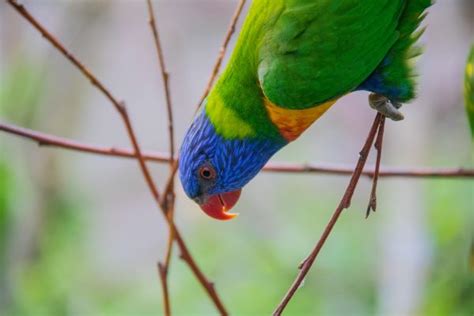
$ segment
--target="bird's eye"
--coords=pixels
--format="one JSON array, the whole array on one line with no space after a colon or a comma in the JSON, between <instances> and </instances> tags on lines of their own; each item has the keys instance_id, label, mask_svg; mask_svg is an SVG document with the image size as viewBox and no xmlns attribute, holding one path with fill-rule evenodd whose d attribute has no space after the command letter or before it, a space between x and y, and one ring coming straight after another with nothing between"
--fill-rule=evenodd
<instances>
[{"instance_id":1,"label":"bird's eye","mask_svg":"<svg viewBox=\"0 0 474 316\"><path fill-rule=\"evenodd\" d=\"M216 177L216 173L214 169L212 167L208 166L202 166L199 170L199 174L202 179L207 180L212 180Z\"/></svg>"}]
</instances>

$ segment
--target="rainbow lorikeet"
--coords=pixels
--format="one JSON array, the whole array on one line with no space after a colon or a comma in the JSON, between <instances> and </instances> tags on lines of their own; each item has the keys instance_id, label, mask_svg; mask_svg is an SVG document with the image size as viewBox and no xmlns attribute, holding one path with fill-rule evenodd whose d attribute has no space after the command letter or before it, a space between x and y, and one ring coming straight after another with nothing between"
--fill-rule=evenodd
<instances>
[{"instance_id":1,"label":"rainbow lorikeet","mask_svg":"<svg viewBox=\"0 0 474 316\"><path fill-rule=\"evenodd\" d=\"M425 15L425 10L432 4L432 0L254 0L247 17L229 63L210 93L185 136L179 159L180 178L187 195L199 204L207 214L217 219L226 220L236 216L228 212L237 202L242 188L253 178L276 152L299 137L308 127L328 110L340 97L357 90L364 90L372 92L369 98L370 105L386 116L395 120L404 119L398 109L401 104L415 98L414 74L411 59L421 53L415 43L422 33L418 28Z\"/></svg>"}]
</instances>

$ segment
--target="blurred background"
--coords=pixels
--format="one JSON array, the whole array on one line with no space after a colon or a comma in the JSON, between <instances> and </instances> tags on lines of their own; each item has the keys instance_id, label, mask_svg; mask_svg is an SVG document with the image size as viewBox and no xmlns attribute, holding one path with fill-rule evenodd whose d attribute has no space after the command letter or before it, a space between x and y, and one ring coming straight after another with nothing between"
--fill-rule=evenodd
<instances>
[{"instance_id":1,"label":"blurred background","mask_svg":"<svg viewBox=\"0 0 474 316\"><path fill-rule=\"evenodd\" d=\"M168 228L155 206L135 162L42 147L1 132L0 137L0 315L154 315L162 313L161 290L155 263L163 257ZM397 178L380 180L378 212L364 220L371 182L363 178L350 209L344 213L309 276L287 310L287 315L474 315L474 275L469 259L474 227L474 181L464 180L418 180ZM186 198L178 184L177 220L199 265L216 286L229 310L236 315L269 315L296 276L297 266L313 247L344 191L347 176L270 174L264 172L248 185L236 210L241 214L236 220L224 223L211 220ZM119 98L126 101L143 148L168 151L165 104L151 33L147 22L146 1L95 1L23 0L28 9L68 46ZM96 144L130 146L121 122L111 105L81 74L4 1L0 3L0 121ZM387 166L473 167L471 140L462 102L462 83L466 58L474 36L474 2L470 0L437 0L425 22L429 27L421 40L426 52L418 62L420 84L418 100L404 107L405 121L387 124L383 164ZM204 88L237 1L213 0L156 0L155 9L171 83L177 139L180 143ZM345 98L297 141L278 154L272 161L355 163L374 114L367 104L367 93L359 92ZM172 308L175 315L214 315L216 311L185 264L174 256L170 273ZM167 176L167 165L152 165L153 174L161 189Z\"/></svg>"}]
</instances>

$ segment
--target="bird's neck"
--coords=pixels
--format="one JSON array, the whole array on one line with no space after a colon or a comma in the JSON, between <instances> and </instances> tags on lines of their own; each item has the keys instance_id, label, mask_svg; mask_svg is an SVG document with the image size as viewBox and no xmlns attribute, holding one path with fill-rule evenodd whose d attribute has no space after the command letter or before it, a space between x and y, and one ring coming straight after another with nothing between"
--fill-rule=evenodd
<instances>
[{"instance_id":1,"label":"bird's neck","mask_svg":"<svg viewBox=\"0 0 474 316\"><path fill-rule=\"evenodd\" d=\"M227 68L218 81L206 100L206 114L215 128L217 133L226 139L236 139L257 138L274 139L279 142L284 140L278 129L270 120L266 109L264 105L264 97L258 85L258 80L253 76L251 72L244 69L237 69L232 66Z\"/></svg>"}]
</instances>

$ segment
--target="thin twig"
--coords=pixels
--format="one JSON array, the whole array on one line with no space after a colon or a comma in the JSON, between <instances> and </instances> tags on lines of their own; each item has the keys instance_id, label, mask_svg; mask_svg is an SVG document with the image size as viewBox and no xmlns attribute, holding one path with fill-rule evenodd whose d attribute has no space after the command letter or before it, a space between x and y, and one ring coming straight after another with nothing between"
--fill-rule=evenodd
<instances>
[{"instance_id":1,"label":"thin twig","mask_svg":"<svg viewBox=\"0 0 474 316\"><path fill-rule=\"evenodd\" d=\"M175 155L175 146L173 122L173 114L169 82L169 74L167 71L157 25L154 12L153 5L151 0L147 0L147 5L149 17L149 24L152 32L157 54L159 69L163 83L167 113L169 138L170 166L170 172L173 173L173 162ZM174 233L173 229L169 229L168 239L165 254L165 259L164 263L158 263L159 273L163 290L164 312L166 316L171 315L171 304L169 295L168 276L169 267L171 259L173 247ZM163 206L170 221L174 221L175 206L174 175L171 180L173 180L169 190L166 190L164 198L166 202Z\"/></svg>"},{"instance_id":2,"label":"thin twig","mask_svg":"<svg viewBox=\"0 0 474 316\"><path fill-rule=\"evenodd\" d=\"M120 158L137 158L132 150L124 148L105 146L98 146L80 142L20 127L10 124L0 123L0 130L35 142L41 146L46 146L87 153ZM425 178L455 179L474 178L474 169L462 168L429 168L407 167L392 168L388 167L381 167L378 177ZM275 173L302 174L322 174L346 176L353 174L353 168L347 165L337 164L295 163L276 162L269 163L264 167L263 171ZM168 153L148 151L143 151L143 158L147 161L159 163L169 163L170 158ZM364 176L374 178L374 166L368 166L363 173ZM164 187L168 187L169 183Z\"/></svg>"},{"instance_id":3,"label":"thin twig","mask_svg":"<svg viewBox=\"0 0 474 316\"><path fill-rule=\"evenodd\" d=\"M163 293L163 303L164 315L167 316L171 315L171 309L169 295L169 289L167 279L168 281L168 274L167 267L166 267L160 262L158 262L157 267L157 269L161 284Z\"/></svg>"},{"instance_id":4,"label":"thin twig","mask_svg":"<svg viewBox=\"0 0 474 316\"><path fill-rule=\"evenodd\" d=\"M12 124L0 123L0 130L6 133L18 136L36 142L39 146L60 148L80 152L113 157L137 159L135 154L129 147L128 149L111 146L101 146L84 143L73 140L44 133L21 127L16 126ZM170 159L169 154L148 151L143 153L143 158L148 161L163 163L169 163Z\"/></svg>"},{"instance_id":5,"label":"thin twig","mask_svg":"<svg viewBox=\"0 0 474 316\"><path fill-rule=\"evenodd\" d=\"M158 30L154 13L153 5L151 0L147 0L147 4L149 16L149 23L153 36L156 49L159 68L163 83L168 119L169 143L169 151L172 159L174 159L175 153L175 138L174 140L173 114L171 96L169 82L169 74L166 67Z\"/></svg>"},{"instance_id":6,"label":"thin twig","mask_svg":"<svg viewBox=\"0 0 474 316\"><path fill-rule=\"evenodd\" d=\"M352 197L356 188L369 154L382 118L382 114L377 114L368 136L362 149L359 156L359 159L347 188L339 204L326 227L321 237L313 250L300 266L300 270L294 282L272 315L281 315L285 308L292 298L297 290L301 285L303 281L317 257L319 253L344 209L350 208Z\"/></svg>"},{"instance_id":7,"label":"thin twig","mask_svg":"<svg viewBox=\"0 0 474 316\"><path fill-rule=\"evenodd\" d=\"M163 214L171 230L175 231L175 238L181 251L182 257L193 272L221 314L228 315L213 284L209 282L202 272L196 264L174 223L166 214L166 209L162 208L160 201L160 195L158 190L154 183L141 151L125 106L123 103L114 98L108 89L75 57L52 35L25 9L23 5L18 4L16 0L7 0L7 2L40 32L46 40L50 42L55 47L81 71L91 82L95 86L109 99L120 115L123 121L134 150L133 155L137 159L144 178L152 194Z\"/></svg>"},{"instance_id":8,"label":"thin twig","mask_svg":"<svg viewBox=\"0 0 474 316\"><path fill-rule=\"evenodd\" d=\"M206 88L201 98L198 103L197 108L201 106L203 100L207 97L218 74L230 40L235 32L235 28L243 8L245 4L246 0L241 0L238 5L232 18L223 43L221 47L210 77L206 86ZM171 150L171 168L170 173L166 182L164 198L160 203L173 206L167 216L172 219L174 215L174 180L178 169L178 165L177 161L173 161L174 154L174 150ZM150 14L150 22L154 35L162 72L165 72L164 64L157 30L151 2L147 0ZM170 239L168 242L167 252L164 271L167 273L172 250L172 242ZM182 253L181 257L186 260L186 254ZM169 195L172 195L172 201L167 200ZM170 232L170 238L173 238L173 229ZM172 132L170 129L170 136Z\"/></svg>"},{"instance_id":9,"label":"thin twig","mask_svg":"<svg viewBox=\"0 0 474 316\"><path fill-rule=\"evenodd\" d=\"M406 167L382 167L379 173L379 177L388 178L428 178L451 179L474 178L474 169L458 167L450 168ZM278 173L303 174L314 174L341 175L345 176L353 174L353 169L348 165L343 164L317 163L278 163L276 162L267 164L262 171ZM374 178L374 166L369 166L363 171L362 175L370 178Z\"/></svg>"},{"instance_id":10,"label":"thin twig","mask_svg":"<svg viewBox=\"0 0 474 316\"><path fill-rule=\"evenodd\" d=\"M371 211L376 212L377 204L377 187L380 170L382 152L383 144L383 140L385 125L385 120L386 122L385 116L382 116L374 146L377 152L376 162L375 166L374 175L372 183L372 187L368 206L366 212L366 218L370 217L369 216Z\"/></svg>"}]
</instances>

